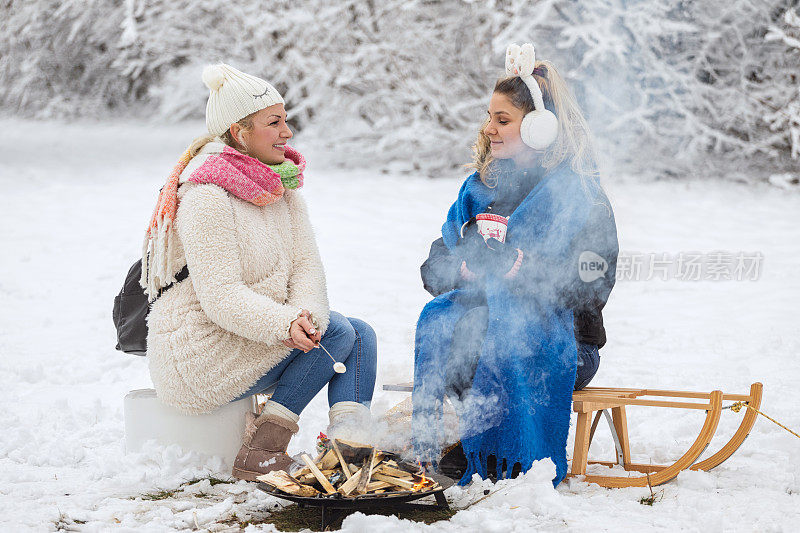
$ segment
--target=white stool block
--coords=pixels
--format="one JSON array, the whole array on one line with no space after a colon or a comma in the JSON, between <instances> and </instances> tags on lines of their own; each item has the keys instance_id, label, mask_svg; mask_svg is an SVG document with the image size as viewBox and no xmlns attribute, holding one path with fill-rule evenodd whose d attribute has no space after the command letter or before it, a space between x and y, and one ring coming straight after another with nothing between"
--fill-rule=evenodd
<instances>
[{"instance_id":1,"label":"white stool block","mask_svg":"<svg viewBox=\"0 0 800 533\"><path fill-rule=\"evenodd\" d=\"M242 399L223 406L207 414L195 415L188 415L159 401L154 389L141 389L131 391L125 396L124 407L126 452L139 452L146 441L153 440L162 445L178 444L182 449L221 457L231 467L240 447L244 430L246 413L252 410L253 403L251 398Z\"/></svg>"}]
</instances>

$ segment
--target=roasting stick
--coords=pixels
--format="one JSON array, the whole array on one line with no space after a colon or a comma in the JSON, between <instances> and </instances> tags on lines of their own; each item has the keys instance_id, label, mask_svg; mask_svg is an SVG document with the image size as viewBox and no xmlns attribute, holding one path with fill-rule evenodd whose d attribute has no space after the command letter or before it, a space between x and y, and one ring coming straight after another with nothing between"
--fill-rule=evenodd
<instances>
[{"instance_id":1,"label":"roasting stick","mask_svg":"<svg viewBox=\"0 0 800 533\"><path fill-rule=\"evenodd\" d=\"M331 359L334 363L333 367L336 373L342 373L346 372L346 367L342 362L337 362L324 346L320 343L318 343L318 347L320 347Z\"/></svg>"}]
</instances>

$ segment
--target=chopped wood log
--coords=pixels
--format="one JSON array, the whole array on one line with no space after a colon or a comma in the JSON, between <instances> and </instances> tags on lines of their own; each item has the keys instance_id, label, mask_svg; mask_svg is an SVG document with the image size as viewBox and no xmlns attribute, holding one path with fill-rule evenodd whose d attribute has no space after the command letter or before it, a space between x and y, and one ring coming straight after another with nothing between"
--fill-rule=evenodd
<instances>
[{"instance_id":1,"label":"chopped wood log","mask_svg":"<svg viewBox=\"0 0 800 533\"><path fill-rule=\"evenodd\" d=\"M414 492L434 490L441 487L434 480L425 478L417 465L401 461L392 453L359 443L334 439L329 441L331 446L322 452L315 462L306 454L300 454L304 467L294 470L294 477L285 472L275 472L260 479L288 494L307 496L316 496L322 492L326 495L339 494L351 498L357 495L371 494L384 496L410 494Z\"/></svg>"},{"instance_id":2,"label":"chopped wood log","mask_svg":"<svg viewBox=\"0 0 800 533\"><path fill-rule=\"evenodd\" d=\"M366 488L366 492L368 493L376 491L385 492L379 489L385 489L393 486L392 484L384 481L373 481L368 484Z\"/></svg>"},{"instance_id":3,"label":"chopped wood log","mask_svg":"<svg viewBox=\"0 0 800 533\"><path fill-rule=\"evenodd\" d=\"M372 477L374 480L387 482L395 486L408 490L414 490L414 482L390 476L385 474L375 473Z\"/></svg>"},{"instance_id":4,"label":"chopped wood log","mask_svg":"<svg viewBox=\"0 0 800 533\"><path fill-rule=\"evenodd\" d=\"M349 466L345 460L337 444L336 438L331 440L333 450L336 455L342 469L345 475L348 480L351 478L352 474L350 470Z\"/></svg>"},{"instance_id":5,"label":"chopped wood log","mask_svg":"<svg viewBox=\"0 0 800 533\"><path fill-rule=\"evenodd\" d=\"M317 479L313 472L309 471L309 472L301 476L293 476L298 482L306 484L312 484ZM326 469L324 470L319 470L324 477L328 478L340 470L336 469Z\"/></svg>"},{"instance_id":6,"label":"chopped wood log","mask_svg":"<svg viewBox=\"0 0 800 533\"><path fill-rule=\"evenodd\" d=\"M372 457L369 460L369 466L366 475L362 475L356 489L356 493L363 494L367 492L367 486L371 480L372 474L378 464L380 464L383 459L383 453L378 451L377 449L373 449Z\"/></svg>"},{"instance_id":7,"label":"chopped wood log","mask_svg":"<svg viewBox=\"0 0 800 533\"><path fill-rule=\"evenodd\" d=\"M297 479L311 473L310 469L307 467L303 467L295 470L295 471L289 474L293 477Z\"/></svg>"},{"instance_id":8,"label":"chopped wood log","mask_svg":"<svg viewBox=\"0 0 800 533\"><path fill-rule=\"evenodd\" d=\"M359 442L342 439L337 439L337 441L340 446L344 446L355 449L361 448L362 449L367 449L372 450L373 446Z\"/></svg>"},{"instance_id":9,"label":"chopped wood log","mask_svg":"<svg viewBox=\"0 0 800 533\"><path fill-rule=\"evenodd\" d=\"M399 469L417 475L422 471L422 467L418 464L414 464L406 462L400 462L397 467Z\"/></svg>"},{"instance_id":10,"label":"chopped wood log","mask_svg":"<svg viewBox=\"0 0 800 533\"><path fill-rule=\"evenodd\" d=\"M355 490L356 494L364 494L366 491L366 485L370 482L372 470L371 466L373 457L367 457L364 461L361 468L361 475L358 483ZM374 449L373 451L373 455L374 457Z\"/></svg>"},{"instance_id":11,"label":"chopped wood log","mask_svg":"<svg viewBox=\"0 0 800 533\"><path fill-rule=\"evenodd\" d=\"M275 487L280 490L288 494L296 495L306 497L311 497L316 495L320 492L309 486L301 484L296 481L284 471L273 471L264 475L258 476L257 479Z\"/></svg>"},{"instance_id":12,"label":"chopped wood log","mask_svg":"<svg viewBox=\"0 0 800 533\"><path fill-rule=\"evenodd\" d=\"M329 449L320 460L314 462L321 471L327 470L334 469L338 463L338 457L333 449Z\"/></svg>"},{"instance_id":13,"label":"chopped wood log","mask_svg":"<svg viewBox=\"0 0 800 533\"><path fill-rule=\"evenodd\" d=\"M339 448L344 458L349 462L360 464L365 457L371 456L374 447L368 445L356 442L338 439Z\"/></svg>"},{"instance_id":14,"label":"chopped wood log","mask_svg":"<svg viewBox=\"0 0 800 533\"><path fill-rule=\"evenodd\" d=\"M394 459L391 459L386 462L390 466L404 470L409 471L416 471L420 469L419 464L402 461L398 461Z\"/></svg>"},{"instance_id":15,"label":"chopped wood log","mask_svg":"<svg viewBox=\"0 0 800 533\"><path fill-rule=\"evenodd\" d=\"M375 471L379 473L402 479L407 480L412 480L413 478L411 473L401 469L390 466L385 462L377 466Z\"/></svg>"},{"instance_id":16,"label":"chopped wood log","mask_svg":"<svg viewBox=\"0 0 800 533\"><path fill-rule=\"evenodd\" d=\"M360 480L362 474L362 470L358 469L352 476L352 477L343 484L342 484L338 490L342 495L348 496L355 490Z\"/></svg>"},{"instance_id":17,"label":"chopped wood log","mask_svg":"<svg viewBox=\"0 0 800 533\"><path fill-rule=\"evenodd\" d=\"M302 453L301 457L318 481L327 494L331 494L336 493L336 490L327 479L320 471L308 455Z\"/></svg>"}]
</instances>

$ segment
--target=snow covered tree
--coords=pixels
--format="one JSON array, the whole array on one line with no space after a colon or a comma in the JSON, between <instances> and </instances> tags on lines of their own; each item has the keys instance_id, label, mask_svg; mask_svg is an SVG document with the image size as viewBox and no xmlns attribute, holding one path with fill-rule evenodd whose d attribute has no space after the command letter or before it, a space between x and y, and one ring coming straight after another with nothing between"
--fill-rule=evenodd
<instances>
[{"instance_id":1,"label":"snow covered tree","mask_svg":"<svg viewBox=\"0 0 800 533\"><path fill-rule=\"evenodd\" d=\"M341 0L272 1L269 6L244 0L41 0L35 1L6 0L0 4L0 109L33 117L70 116L109 117L134 113L164 120L202 117L206 93L198 76L204 64L221 60L270 80L285 95L294 127L319 146L326 146L337 162L350 165L358 161L437 176L469 161L469 148L482 119L493 82L502 73L504 48L511 42L534 41L538 57L550 59L564 75L583 106L610 170L663 176L720 175L752 180L792 168L800 152L800 46L800 17L796 0L733 0L723 5L716 0Z\"/></svg>"},{"instance_id":2,"label":"snow covered tree","mask_svg":"<svg viewBox=\"0 0 800 533\"><path fill-rule=\"evenodd\" d=\"M800 155L800 72L798 68L800 61L800 16L796 10L787 9L779 21L770 27L765 39L769 42L778 43L782 46L783 50L771 73L780 72L781 76L790 82L775 86L776 95L765 95L768 108L772 111L767 113L765 117L770 126L771 130L779 133L779 137L783 137L790 146L792 159L796 160Z\"/></svg>"}]
</instances>

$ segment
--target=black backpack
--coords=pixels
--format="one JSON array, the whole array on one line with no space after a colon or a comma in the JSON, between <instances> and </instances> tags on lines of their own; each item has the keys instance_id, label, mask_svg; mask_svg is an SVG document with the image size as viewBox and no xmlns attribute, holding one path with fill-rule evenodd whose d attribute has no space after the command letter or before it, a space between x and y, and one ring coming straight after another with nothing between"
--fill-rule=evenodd
<instances>
[{"instance_id":1,"label":"black backpack","mask_svg":"<svg viewBox=\"0 0 800 533\"><path fill-rule=\"evenodd\" d=\"M147 324L146 319L150 309L150 302L139 282L142 271L142 262L140 258L130 267L121 291L114 299L112 317L117 333L117 340L116 349L123 352L142 356L146 356ZM184 267L176 276L176 283L182 281L189 276L188 267ZM175 284L173 283L161 290L158 295L159 297L167 290Z\"/></svg>"}]
</instances>

